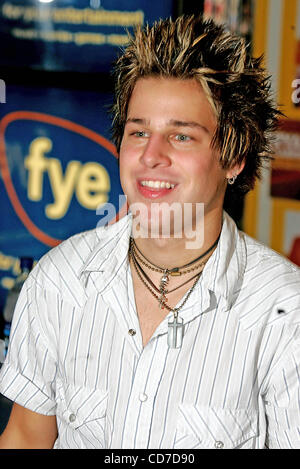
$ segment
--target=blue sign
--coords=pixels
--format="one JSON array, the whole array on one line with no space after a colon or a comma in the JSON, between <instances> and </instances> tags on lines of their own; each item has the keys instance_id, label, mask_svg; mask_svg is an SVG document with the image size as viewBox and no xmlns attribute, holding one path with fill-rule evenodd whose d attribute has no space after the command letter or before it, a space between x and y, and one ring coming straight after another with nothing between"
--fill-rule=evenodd
<instances>
[{"instance_id":1,"label":"blue sign","mask_svg":"<svg viewBox=\"0 0 300 469\"><path fill-rule=\"evenodd\" d=\"M23 66L46 70L62 70L92 72L109 72L120 48L128 43L128 33L132 32L134 27L170 16L173 8L173 0L64 0L42 3L37 0L0 0L0 43L6 45L1 50L0 60L2 64L14 66Z\"/></svg>"},{"instance_id":2,"label":"blue sign","mask_svg":"<svg viewBox=\"0 0 300 469\"><path fill-rule=\"evenodd\" d=\"M107 94L71 90L6 86L7 103L0 105L0 166L1 170L0 187L1 218L0 225L0 306L13 278L18 272L18 259L23 256L32 257L37 260L48 250L73 234L96 227L100 220L97 209L111 203L119 212L119 197L122 193L120 182L116 150L110 139L110 119L107 113L107 108L111 102L112 97Z\"/></svg>"}]
</instances>

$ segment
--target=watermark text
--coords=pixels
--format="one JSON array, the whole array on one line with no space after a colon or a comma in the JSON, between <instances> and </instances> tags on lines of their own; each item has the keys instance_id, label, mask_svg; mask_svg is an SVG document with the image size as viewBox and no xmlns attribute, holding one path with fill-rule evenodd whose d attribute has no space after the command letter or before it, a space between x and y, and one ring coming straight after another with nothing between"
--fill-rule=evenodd
<instances>
[{"instance_id":1,"label":"watermark text","mask_svg":"<svg viewBox=\"0 0 300 469\"><path fill-rule=\"evenodd\" d=\"M0 79L0 103L6 103L6 85L4 80Z\"/></svg>"},{"instance_id":2,"label":"watermark text","mask_svg":"<svg viewBox=\"0 0 300 469\"><path fill-rule=\"evenodd\" d=\"M295 104L299 104L300 102L300 77L299 79L295 79L292 83L292 88L296 88L294 92L293 90L292 97L292 102Z\"/></svg>"},{"instance_id":3,"label":"watermark text","mask_svg":"<svg viewBox=\"0 0 300 469\"><path fill-rule=\"evenodd\" d=\"M183 203L176 202L169 204L165 202L161 203L152 202L150 205L140 202L129 205L129 211L132 216L132 232L131 234L134 239L141 238L147 238L156 239L160 238L175 239L185 239L185 249L199 249L203 247L204 241L204 203ZM102 217L97 223L97 227L107 227L116 217L116 209L113 204L108 203L97 208L96 213ZM119 213L126 202L126 196L121 195L119 198Z\"/></svg>"}]
</instances>

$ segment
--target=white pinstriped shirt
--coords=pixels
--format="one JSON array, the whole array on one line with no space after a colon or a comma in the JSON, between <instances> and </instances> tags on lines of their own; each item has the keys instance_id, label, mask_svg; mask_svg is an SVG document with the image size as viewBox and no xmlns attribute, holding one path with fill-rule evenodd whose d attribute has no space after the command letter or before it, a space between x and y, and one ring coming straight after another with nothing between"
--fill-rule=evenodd
<instances>
[{"instance_id":1,"label":"white pinstriped shirt","mask_svg":"<svg viewBox=\"0 0 300 469\"><path fill-rule=\"evenodd\" d=\"M46 254L32 272L21 293L14 316L9 352L1 371L0 392L21 405L41 414L56 415L59 433L54 448L254 448L300 448L300 278L299 269L277 254L239 231L229 216L224 212L223 228L218 246L205 267L200 281L181 312L186 327L181 349L169 349L167 343L167 317L161 323L144 349L135 305L132 280L127 257L131 220L128 216L108 229L100 228L74 236ZM136 335L129 335L129 329L136 329Z\"/></svg>"}]
</instances>

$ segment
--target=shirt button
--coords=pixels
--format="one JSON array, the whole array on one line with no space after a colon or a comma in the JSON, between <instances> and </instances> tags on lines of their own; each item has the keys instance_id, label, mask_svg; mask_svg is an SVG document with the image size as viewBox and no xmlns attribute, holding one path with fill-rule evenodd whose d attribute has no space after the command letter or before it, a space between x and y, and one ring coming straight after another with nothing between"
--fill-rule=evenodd
<instances>
[{"instance_id":1,"label":"shirt button","mask_svg":"<svg viewBox=\"0 0 300 469\"><path fill-rule=\"evenodd\" d=\"M130 329L129 328L128 333L130 336L134 336L136 333L137 332L133 329Z\"/></svg>"},{"instance_id":2,"label":"shirt button","mask_svg":"<svg viewBox=\"0 0 300 469\"><path fill-rule=\"evenodd\" d=\"M222 449L224 447L224 443L221 441L215 441L215 443L214 447L217 449Z\"/></svg>"},{"instance_id":3,"label":"shirt button","mask_svg":"<svg viewBox=\"0 0 300 469\"><path fill-rule=\"evenodd\" d=\"M72 424L76 419L76 415L73 413L72 412L69 416L69 420Z\"/></svg>"},{"instance_id":4,"label":"shirt button","mask_svg":"<svg viewBox=\"0 0 300 469\"><path fill-rule=\"evenodd\" d=\"M140 393L139 395L139 399L141 402L145 402L148 398L148 396L144 393Z\"/></svg>"}]
</instances>

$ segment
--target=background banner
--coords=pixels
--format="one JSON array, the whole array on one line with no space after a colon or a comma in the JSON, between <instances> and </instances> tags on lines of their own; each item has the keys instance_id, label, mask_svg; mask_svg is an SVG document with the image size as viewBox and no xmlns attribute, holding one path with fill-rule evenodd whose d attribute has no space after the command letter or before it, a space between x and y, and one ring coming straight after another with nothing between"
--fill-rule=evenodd
<instances>
[{"instance_id":1,"label":"background banner","mask_svg":"<svg viewBox=\"0 0 300 469\"><path fill-rule=\"evenodd\" d=\"M116 216L125 199L119 200L122 190L120 185L115 147L110 140L111 119L108 113L112 100L110 74L113 62L122 48L128 41L128 35L135 26L173 15L173 0L67 0L62 0L45 3L37 0L0 0L0 120L0 202L1 206L0 231L0 313L3 309L8 289L12 287L19 270L19 257L32 257L37 260L50 249L73 234L96 227L102 217L96 211L100 207L105 218L105 203L115 207ZM3 330L0 314L0 334Z\"/></svg>"},{"instance_id":2,"label":"background banner","mask_svg":"<svg viewBox=\"0 0 300 469\"><path fill-rule=\"evenodd\" d=\"M14 277L18 272L18 259L22 256L28 256L37 259L61 241L78 232L96 227L101 218L96 212L97 207L110 203L119 209L119 197L122 193L119 178L115 147L110 141L110 119L107 109L111 102L111 96L107 94L63 89L7 86L7 102L0 105L0 160L1 168L0 191L1 216L0 221L0 295L2 306L7 288L11 287Z\"/></svg>"},{"instance_id":3,"label":"background banner","mask_svg":"<svg viewBox=\"0 0 300 469\"><path fill-rule=\"evenodd\" d=\"M0 43L5 44L5 48L1 48L0 62L6 65L17 66L26 66L50 71L61 70L88 72L109 72L118 50L128 42L127 30L131 33L136 25L141 25L147 22L151 23L158 18L170 16L172 12L173 0L167 0L162 1L154 0L62 0L49 3L42 3L36 0L0 0Z\"/></svg>"}]
</instances>

